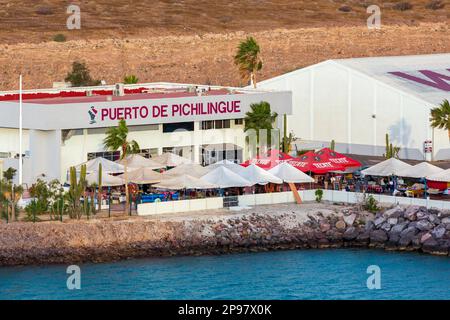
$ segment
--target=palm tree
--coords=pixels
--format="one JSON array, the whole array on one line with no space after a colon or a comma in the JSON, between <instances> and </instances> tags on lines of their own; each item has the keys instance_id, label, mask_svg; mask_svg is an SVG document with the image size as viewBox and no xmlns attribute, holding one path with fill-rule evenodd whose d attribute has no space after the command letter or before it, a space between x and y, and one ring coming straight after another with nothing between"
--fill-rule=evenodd
<instances>
[{"instance_id":1,"label":"palm tree","mask_svg":"<svg viewBox=\"0 0 450 320\"><path fill-rule=\"evenodd\" d=\"M260 53L260 48L256 40L252 37L248 37L238 45L238 50L234 58L234 63L238 66L241 78L243 81L247 82L250 80L253 85L256 89L256 72L261 70L263 64L261 59L259 55Z\"/></svg>"},{"instance_id":2,"label":"palm tree","mask_svg":"<svg viewBox=\"0 0 450 320\"><path fill-rule=\"evenodd\" d=\"M128 141L128 128L126 124L126 120L119 120L118 127L111 128L106 132L106 136L103 141L104 146L106 150L116 151L118 150L122 151L120 157L124 164L124 174L126 197L126 205L125 212L128 213L129 208L129 200L127 164L127 156L131 154L137 153L141 150L138 144L135 140ZM129 213L131 216L131 211Z\"/></svg>"},{"instance_id":3,"label":"palm tree","mask_svg":"<svg viewBox=\"0 0 450 320\"><path fill-rule=\"evenodd\" d=\"M267 141L270 146L271 142L271 130L273 129L273 125L278 115L276 112L271 112L271 108L269 103L265 101L261 101L260 103L254 103L250 105L251 111L247 112L245 118L245 123L244 132L251 129L255 130L257 138L257 142L259 143L259 129L266 129L268 134L268 139Z\"/></svg>"},{"instance_id":4,"label":"palm tree","mask_svg":"<svg viewBox=\"0 0 450 320\"><path fill-rule=\"evenodd\" d=\"M444 129L448 131L448 136L450 141L450 106L449 102L446 98L440 105L434 108L432 108L430 114L431 127L434 128Z\"/></svg>"}]
</instances>

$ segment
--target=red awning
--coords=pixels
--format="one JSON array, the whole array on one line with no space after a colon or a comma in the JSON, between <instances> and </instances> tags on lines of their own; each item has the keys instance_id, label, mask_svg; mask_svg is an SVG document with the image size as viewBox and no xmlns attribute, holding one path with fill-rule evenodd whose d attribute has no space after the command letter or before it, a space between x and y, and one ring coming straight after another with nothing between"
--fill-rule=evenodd
<instances>
[{"instance_id":1,"label":"red awning","mask_svg":"<svg viewBox=\"0 0 450 320\"><path fill-rule=\"evenodd\" d=\"M288 160L288 164L289 163L298 169L304 172L311 172L319 174L325 173L333 171L341 171L345 170L345 166L341 164L335 163L331 161L325 157L317 154L311 151L310 151L298 157Z\"/></svg>"},{"instance_id":2,"label":"red awning","mask_svg":"<svg viewBox=\"0 0 450 320\"><path fill-rule=\"evenodd\" d=\"M274 167L280 163L288 160L293 159L293 157L285 153L281 152L278 150L270 150L267 155L261 155L247 161L241 164L242 166L246 167L252 164L254 164L266 170L270 169Z\"/></svg>"},{"instance_id":3,"label":"red awning","mask_svg":"<svg viewBox=\"0 0 450 320\"><path fill-rule=\"evenodd\" d=\"M348 157L344 155L334 151L328 148L324 148L314 153L324 158L324 161L329 161L338 165L342 165L346 168L353 167L360 167L362 164L358 161Z\"/></svg>"}]
</instances>

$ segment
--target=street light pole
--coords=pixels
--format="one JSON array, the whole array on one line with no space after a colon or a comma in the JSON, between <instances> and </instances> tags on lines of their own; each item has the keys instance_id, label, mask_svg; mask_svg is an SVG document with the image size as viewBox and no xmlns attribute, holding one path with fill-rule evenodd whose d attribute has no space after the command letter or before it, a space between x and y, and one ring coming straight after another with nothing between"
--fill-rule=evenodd
<instances>
[{"instance_id":1,"label":"street light pole","mask_svg":"<svg viewBox=\"0 0 450 320\"><path fill-rule=\"evenodd\" d=\"M19 133L19 185L22 185L23 181L23 175L22 156L22 152L23 154L22 147L22 129L23 131L22 122L22 75L20 75L19 82Z\"/></svg>"}]
</instances>

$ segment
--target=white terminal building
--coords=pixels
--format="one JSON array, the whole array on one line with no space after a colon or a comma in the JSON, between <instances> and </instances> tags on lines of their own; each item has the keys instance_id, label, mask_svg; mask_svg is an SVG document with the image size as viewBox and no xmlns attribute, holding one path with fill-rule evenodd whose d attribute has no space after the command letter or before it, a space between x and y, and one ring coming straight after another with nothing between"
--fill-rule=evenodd
<instances>
[{"instance_id":1,"label":"white terminal building","mask_svg":"<svg viewBox=\"0 0 450 320\"><path fill-rule=\"evenodd\" d=\"M442 103L444 99L450 100L450 54L426 55L329 60L258 83L259 89L287 90L293 93L293 114L288 117L288 127L300 140L296 144L297 149L311 149L329 146L331 140L335 140L337 152L381 156L385 151L385 135L388 133L393 144L401 147L400 157L405 159L432 160L450 159L450 144L448 134L445 130L430 128L430 109Z\"/></svg>"},{"instance_id":2,"label":"white terminal building","mask_svg":"<svg viewBox=\"0 0 450 320\"><path fill-rule=\"evenodd\" d=\"M22 116L23 183L30 185L39 177L47 180L56 179L66 181L68 168L99 156L112 160L118 160L120 152L104 151L103 142L107 128L117 126L119 119L126 119L129 130L129 138L137 141L141 149L141 154L147 157L171 151L200 163L207 164L226 158L241 163L246 157L246 148L243 119L251 104L266 101L270 103L272 110L280 114L290 114L292 110L292 94L288 91L280 91L166 83L148 83L148 84L100 86L95 87L28 90L22 92L23 109ZM5 171L8 167L19 168L19 92L0 92L0 171Z\"/></svg>"},{"instance_id":3,"label":"white terminal building","mask_svg":"<svg viewBox=\"0 0 450 320\"><path fill-rule=\"evenodd\" d=\"M171 151L200 163L206 164L225 158L240 162L248 159L243 119L251 104L266 101L270 103L273 111L279 114L277 127L281 129L282 115L288 114L288 130L293 132L298 139L295 146L297 150L321 148L335 141L337 152L379 156L385 152L385 135L389 134L392 143L401 147L400 157L405 159L450 160L450 144L447 131L430 127L430 109L450 98L450 54L329 60L258 83L258 89L160 83L23 91L23 148L24 152L23 171L24 183L30 183L44 174L47 179L57 178L65 182L68 167L98 156L116 160L119 156L119 152L104 152L102 142L108 127L116 126L119 118L125 118L129 126L131 138L139 142L142 154L149 156ZM2 92L0 96L0 170L18 166L19 138L18 132L19 114L18 92Z\"/></svg>"}]
</instances>

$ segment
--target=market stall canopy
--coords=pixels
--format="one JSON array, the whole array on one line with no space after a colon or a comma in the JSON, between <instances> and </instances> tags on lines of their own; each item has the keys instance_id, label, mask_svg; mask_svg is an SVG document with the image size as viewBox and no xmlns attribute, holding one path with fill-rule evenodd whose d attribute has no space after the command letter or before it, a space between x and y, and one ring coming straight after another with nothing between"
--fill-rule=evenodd
<instances>
[{"instance_id":1,"label":"market stall canopy","mask_svg":"<svg viewBox=\"0 0 450 320\"><path fill-rule=\"evenodd\" d=\"M323 157L324 161L329 161L336 164L344 166L345 168L354 167L361 167L361 163L358 161L328 148L324 148L320 150L315 152L316 155Z\"/></svg>"},{"instance_id":2,"label":"market stall canopy","mask_svg":"<svg viewBox=\"0 0 450 320\"><path fill-rule=\"evenodd\" d=\"M245 162L240 165L247 168L250 164L254 164L258 166L267 170L274 167L275 166L282 162L284 162L293 158L293 157L285 153L281 152L275 149L270 151L269 150L268 154L258 156L252 159L250 159Z\"/></svg>"},{"instance_id":3,"label":"market stall canopy","mask_svg":"<svg viewBox=\"0 0 450 320\"><path fill-rule=\"evenodd\" d=\"M431 181L444 182L450 182L450 169L447 169L435 174L427 176L426 179Z\"/></svg>"},{"instance_id":4,"label":"market stall canopy","mask_svg":"<svg viewBox=\"0 0 450 320\"><path fill-rule=\"evenodd\" d=\"M104 187L121 186L125 184L124 180L120 177L116 176L113 176L109 174L103 173L102 176L102 186ZM91 173L86 175L86 181L87 181L89 185L96 184L98 185L98 173Z\"/></svg>"},{"instance_id":5,"label":"market stall canopy","mask_svg":"<svg viewBox=\"0 0 450 320\"><path fill-rule=\"evenodd\" d=\"M400 172L405 170L411 168L412 166L398 159L394 158L390 158L366 169L361 171L362 175L380 176L389 176L394 175L399 176Z\"/></svg>"},{"instance_id":6,"label":"market stall canopy","mask_svg":"<svg viewBox=\"0 0 450 320\"><path fill-rule=\"evenodd\" d=\"M159 183L154 185L154 187L162 189L176 190L189 189L214 189L219 188L219 186L195 177L185 174L184 175L176 176L172 178L163 181Z\"/></svg>"},{"instance_id":7,"label":"market stall canopy","mask_svg":"<svg viewBox=\"0 0 450 320\"><path fill-rule=\"evenodd\" d=\"M89 173L97 173L99 168L99 164L103 165L102 166L102 172L105 173L123 173L124 171L124 166L120 164L106 159L101 157L96 158L75 166L77 173L81 170L81 165L86 165L86 172Z\"/></svg>"},{"instance_id":8,"label":"market stall canopy","mask_svg":"<svg viewBox=\"0 0 450 320\"><path fill-rule=\"evenodd\" d=\"M128 177L127 177L129 182L139 184L148 184L157 183L161 181L162 179L162 174L153 170L149 168L139 168L137 169L132 171L128 171ZM124 179L124 174L121 174L120 177Z\"/></svg>"},{"instance_id":9,"label":"market stall canopy","mask_svg":"<svg viewBox=\"0 0 450 320\"><path fill-rule=\"evenodd\" d=\"M288 160L287 162L299 170L306 172L312 172L317 174L321 174L334 171L344 171L345 169L344 165L332 162L325 157L326 156L319 155L311 151L309 151L299 157Z\"/></svg>"},{"instance_id":10,"label":"market stall canopy","mask_svg":"<svg viewBox=\"0 0 450 320\"><path fill-rule=\"evenodd\" d=\"M283 162L268 171L268 172L281 179L287 183L307 183L314 182L314 179L309 176L296 168L287 162Z\"/></svg>"},{"instance_id":11,"label":"market stall canopy","mask_svg":"<svg viewBox=\"0 0 450 320\"><path fill-rule=\"evenodd\" d=\"M173 153L169 152L165 153L161 155L154 157L151 158L152 160L157 162L167 167L174 167L178 166L182 164L189 164L193 163L191 160L177 155Z\"/></svg>"},{"instance_id":12,"label":"market stall canopy","mask_svg":"<svg viewBox=\"0 0 450 320\"><path fill-rule=\"evenodd\" d=\"M168 170L163 173L164 176L174 176L187 174L198 178L204 175L210 171L206 168L198 164L192 163L190 164L182 164L172 169Z\"/></svg>"},{"instance_id":13,"label":"market stall canopy","mask_svg":"<svg viewBox=\"0 0 450 320\"><path fill-rule=\"evenodd\" d=\"M240 187L247 187L252 186L252 183L227 168L223 166L219 166L205 175L200 178L203 180L217 185L221 188Z\"/></svg>"},{"instance_id":14,"label":"market stall canopy","mask_svg":"<svg viewBox=\"0 0 450 320\"><path fill-rule=\"evenodd\" d=\"M241 176L250 182L252 185L257 184L264 185L268 183L271 183L280 184L284 182L279 178L275 176L271 173L265 170L254 164L251 164L242 171Z\"/></svg>"},{"instance_id":15,"label":"market stall canopy","mask_svg":"<svg viewBox=\"0 0 450 320\"><path fill-rule=\"evenodd\" d=\"M245 168L240 165L228 160L222 160L220 161L219 161L206 167L209 171L211 171L219 167L224 167L232 171L237 174L240 174L244 169Z\"/></svg>"},{"instance_id":16,"label":"market stall canopy","mask_svg":"<svg viewBox=\"0 0 450 320\"><path fill-rule=\"evenodd\" d=\"M401 177L420 178L424 178L444 171L444 169L442 169L427 162L423 162L401 171L397 175Z\"/></svg>"},{"instance_id":17,"label":"market stall canopy","mask_svg":"<svg viewBox=\"0 0 450 320\"><path fill-rule=\"evenodd\" d=\"M133 169L145 167L145 168L154 169L158 169L166 167L162 164L155 161L151 159L149 159L137 154L133 154L126 157L127 165L128 168L133 168ZM121 159L115 162L120 164L125 165L125 159Z\"/></svg>"}]
</instances>

